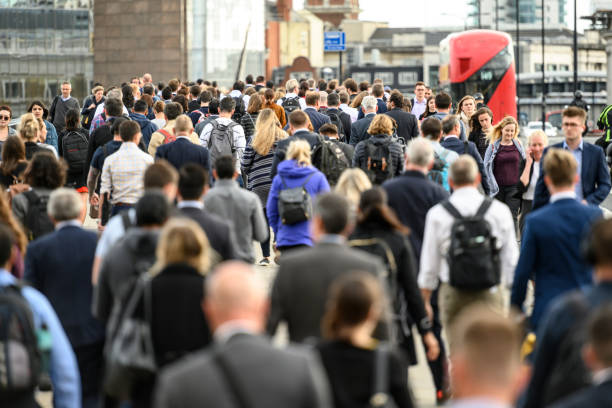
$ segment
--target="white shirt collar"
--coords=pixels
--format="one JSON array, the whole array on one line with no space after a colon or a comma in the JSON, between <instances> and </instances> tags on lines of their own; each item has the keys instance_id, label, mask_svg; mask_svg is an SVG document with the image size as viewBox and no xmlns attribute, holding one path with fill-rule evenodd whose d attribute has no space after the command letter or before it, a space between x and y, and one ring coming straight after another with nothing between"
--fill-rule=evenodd
<instances>
[{"instance_id":1,"label":"white shirt collar","mask_svg":"<svg viewBox=\"0 0 612 408\"><path fill-rule=\"evenodd\" d=\"M204 205L202 201L196 200L185 200L178 202L177 207L177 208L181 209L182 208L197 208L202 210L204 209Z\"/></svg>"},{"instance_id":2,"label":"white shirt collar","mask_svg":"<svg viewBox=\"0 0 612 408\"><path fill-rule=\"evenodd\" d=\"M65 227L71 226L82 227L82 225L78 220L74 219L75 220L69 220L56 223L55 230L58 230Z\"/></svg>"},{"instance_id":3,"label":"white shirt collar","mask_svg":"<svg viewBox=\"0 0 612 408\"><path fill-rule=\"evenodd\" d=\"M576 200L577 196L574 190L570 191L567 191L553 194L550 198L550 202L552 203L563 199L572 199Z\"/></svg>"}]
</instances>

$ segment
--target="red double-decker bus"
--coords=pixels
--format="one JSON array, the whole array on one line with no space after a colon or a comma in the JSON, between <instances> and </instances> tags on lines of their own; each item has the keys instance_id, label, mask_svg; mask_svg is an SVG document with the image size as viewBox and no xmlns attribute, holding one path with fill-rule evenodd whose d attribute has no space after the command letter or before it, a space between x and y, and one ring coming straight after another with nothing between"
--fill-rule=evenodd
<instances>
[{"instance_id":1,"label":"red double-decker bus","mask_svg":"<svg viewBox=\"0 0 612 408\"><path fill-rule=\"evenodd\" d=\"M463 32L451 34L440 43L441 61L439 73L440 84L443 89L450 93L456 104L464 95L473 95L479 92L483 94L485 103L492 111L494 115L494 124L507 115L517 117L516 94L516 82L514 60L514 52L511 37L506 33L489 30L471 30Z\"/></svg>"}]
</instances>

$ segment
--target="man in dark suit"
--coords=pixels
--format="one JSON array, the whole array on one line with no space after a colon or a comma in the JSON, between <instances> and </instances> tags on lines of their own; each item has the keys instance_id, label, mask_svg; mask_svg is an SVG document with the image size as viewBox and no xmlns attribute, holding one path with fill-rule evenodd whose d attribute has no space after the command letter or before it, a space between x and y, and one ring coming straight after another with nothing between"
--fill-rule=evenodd
<instances>
[{"instance_id":1,"label":"man in dark suit","mask_svg":"<svg viewBox=\"0 0 612 408\"><path fill-rule=\"evenodd\" d=\"M304 111L296 110L289 115L289 129L291 136L278 142L271 170L271 179L276 175L278 164L285 159L286 152L290 143L296 140L305 140L311 145L311 151L318 142L318 135L309 131L308 126L308 116Z\"/></svg>"},{"instance_id":2,"label":"man in dark suit","mask_svg":"<svg viewBox=\"0 0 612 408\"><path fill-rule=\"evenodd\" d=\"M587 368L572 364L578 360L575 355L569 363L567 353L559 351L569 344L574 347L583 348L578 333L586 329L586 324L595 309L612 302L612 235L612 219L604 219L594 224L590 232L585 251L589 263L593 265L594 286L580 289L566 294L553 301L545 315L537 335L537 344L533 358L532 375L523 399L522 408L537 408L549 405L589 386ZM597 386L565 401L570 405L555 405L556 408L581 407L602 407L612 406L609 376L599 376L599 386ZM602 389L607 389L607 403L589 403ZM572 373L558 372L563 367L572 369ZM605 316L609 326L611 319L608 311ZM607 332L608 351L610 338L608 327ZM554 387L556 393L546 392ZM605 363L610 367L610 360ZM580 401L579 405L572 404ZM575 380L582 377L582 381ZM587 402L582 403L584 397Z\"/></svg>"},{"instance_id":3,"label":"man in dark suit","mask_svg":"<svg viewBox=\"0 0 612 408\"><path fill-rule=\"evenodd\" d=\"M554 298L568 291L592 284L592 269L585 261L579 245L592 223L603 215L597 206L584 205L576 198L575 185L578 181L577 164L572 154L562 149L550 150L543 162L543 169L546 173L545 182L551 196L551 204L530 213L527 217L522 242L522 248L516 269L511 298L511 304L522 309L526 294L528 281L533 278L536 288L533 310L530 321L531 329L535 332L544 312Z\"/></svg>"},{"instance_id":4,"label":"man in dark suit","mask_svg":"<svg viewBox=\"0 0 612 408\"><path fill-rule=\"evenodd\" d=\"M47 297L57 314L75 353L81 376L82 400L84 407L94 407L100 394L100 385L102 377L104 335L104 326L93 317L91 308L93 291L91 279L91 272L97 241L96 233L84 230L78 220L85 209L78 194L74 189L59 188L51 194L48 205L49 215L55 225L55 231L34 241L29 245L25 261L25 280Z\"/></svg>"},{"instance_id":5,"label":"man in dark suit","mask_svg":"<svg viewBox=\"0 0 612 408\"><path fill-rule=\"evenodd\" d=\"M155 159L164 159L169 162L178 170L184 165L188 163L196 163L210 171L210 161L208 149L200 145L193 143L189 136L193 131L193 127L191 119L185 115L181 115L175 120L174 133L177 140L160 146L156 149Z\"/></svg>"},{"instance_id":6,"label":"man in dark suit","mask_svg":"<svg viewBox=\"0 0 612 408\"><path fill-rule=\"evenodd\" d=\"M384 94L384 88L382 84L373 84L371 91L371 95L376 98L377 106L377 113L383 113L387 112L387 103L383 100ZM358 115L358 119L364 118L367 113L361 110Z\"/></svg>"},{"instance_id":7,"label":"man in dark suit","mask_svg":"<svg viewBox=\"0 0 612 408\"><path fill-rule=\"evenodd\" d=\"M318 133L319 129L322 125L326 123L330 123L330 118L326 115L318 112L319 106L319 92L308 92L305 99L306 105L307 105L304 111L309 117L315 133Z\"/></svg>"},{"instance_id":8,"label":"man in dark suit","mask_svg":"<svg viewBox=\"0 0 612 408\"><path fill-rule=\"evenodd\" d=\"M449 197L449 193L440 185L427 179L427 173L433 165L434 157L434 151L430 142L424 139L416 139L408 145L406 155L405 172L401 175L386 182L382 186L387 193L389 206L394 210L402 224L408 226L411 232L409 238L417 258L417 265L420 256L424 232L426 214L433 206ZM438 298L438 290L434 290L431 297L431 304L433 312L432 330L440 346L440 354L436 360L428 362L436 390L444 395L448 386L447 354L441 336L442 328L439 315Z\"/></svg>"},{"instance_id":9,"label":"man in dark suit","mask_svg":"<svg viewBox=\"0 0 612 408\"><path fill-rule=\"evenodd\" d=\"M331 121L332 115L336 115L338 118L342 126L342 130L338 129L339 137L344 143L349 143L351 135L351 131L352 123L350 115L343 111L339 109L340 101L339 95L335 92L328 95L327 100L328 108L325 112L325 115L329 116Z\"/></svg>"},{"instance_id":10,"label":"man in dark suit","mask_svg":"<svg viewBox=\"0 0 612 408\"><path fill-rule=\"evenodd\" d=\"M209 174L206 169L199 165L194 163L188 163L179 170L178 201L177 207L181 214L196 221L202 228L206 235L212 248L214 249L222 260L226 260L235 259L234 252L234 242L232 238L232 230L230 226L227 222L216 215L204 210L202 198L209 189Z\"/></svg>"},{"instance_id":11,"label":"man in dark suit","mask_svg":"<svg viewBox=\"0 0 612 408\"><path fill-rule=\"evenodd\" d=\"M272 408L294 407L299 408L332 408L332 401L325 373L310 351L293 346L285 349L275 348L268 338L262 335L268 306L265 286L259 280L250 266L237 262L229 262L221 265L207 278L203 308L215 339L216 346L204 350L165 368L158 377L154 407L159 408L181 407L188 408L204 407L229 408L253 406Z\"/></svg>"},{"instance_id":12,"label":"man in dark suit","mask_svg":"<svg viewBox=\"0 0 612 408\"><path fill-rule=\"evenodd\" d=\"M609 304L600 308L590 320L587 330L588 336L587 343L583 353L584 361L593 374L593 386L574 394L551 407L554 408L612 407L612 359L610 353L612 346L612 308Z\"/></svg>"},{"instance_id":13,"label":"man in dark suit","mask_svg":"<svg viewBox=\"0 0 612 408\"><path fill-rule=\"evenodd\" d=\"M366 140L371 136L368 133L368 129L378 109L376 99L371 96L367 96L362 99L361 110L366 114L363 118L358 120L352 124L350 144L355 147L360 142Z\"/></svg>"},{"instance_id":14,"label":"man in dark suit","mask_svg":"<svg viewBox=\"0 0 612 408\"><path fill-rule=\"evenodd\" d=\"M406 112L402 109L404 105L403 96L399 91L395 92L392 92L389 99L392 109L385 113L393 119L394 119L397 125L397 136L404 139L406 143L411 139L419 136L419 128L417 118L409 112Z\"/></svg>"},{"instance_id":15,"label":"man in dark suit","mask_svg":"<svg viewBox=\"0 0 612 408\"><path fill-rule=\"evenodd\" d=\"M461 122L458 116L454 115L447 115L442 120L442 125L444 136L443 140L441 142L442 147L456 152L458 155L467 154L473 157L477 163L481 178L481 184L485 193L488 194L489 190L488 179L484 167L482 158L480 155L476 146L473 142L465 140L460 140Z\"/></svg>"},{"instance_id":16,"label":"man in dark suit","mask_svg":"<svg viewBox=\"0 0 612 408\"><path fill-rule=\"evenodd\" d=\"M380 261L348 247L345 241L349 231L349 204L345 198L333 193L327 193L317 197L315 215L312 221L313 240L317 242L313 248L293 251L283 256L271 293L271 304L267 328L268 334L274 334L281 321L287 321L290 341L301 342L310 337L321 338L321 319L324 314L329 288L333 281L340 276L355 271L363 271L378 276L383 267ZM382 329L378 334L384 338L385 334Z\"/></svg>"},{"instance_id":17,"label":"man in dark suit","mask_svg":"<svg viewBox=\"0 0 612 408\"><path fill-rule=\"evenodd\" d=\"M576 195L579 200L592 205L599 205L608 195L611 188L610 175L603 150L599 147L583 141L582 134L585 128L586 113L583 109L576 107L569 107L564 110L562 116L562 127L565 137L565 141L555 144L544 150L542 161L550 148L561 148L570 151L574 156L578 164L578 173L580 182L576 186ZM533 209L546 205L549 201L550 195L545 185L544 180L545 173L541 170L536 187L533 202Z\"/></svg>"}]
</instances>

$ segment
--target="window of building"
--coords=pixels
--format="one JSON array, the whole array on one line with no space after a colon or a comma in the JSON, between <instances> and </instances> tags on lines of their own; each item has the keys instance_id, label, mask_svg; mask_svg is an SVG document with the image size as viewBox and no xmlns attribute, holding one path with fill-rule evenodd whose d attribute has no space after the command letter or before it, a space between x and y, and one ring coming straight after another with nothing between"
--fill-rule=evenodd
<instances>
[{"instance_id":1,"label":"window of building","mask_svg":"<svg viewBox=\"0 0 612 408\"><path fill-rule=\"evenodd\" d=\"M602 71L603 69L603 64L601 63L595 63L594 66L594 70L598 71Z\"/></svg>"},{"instance_id":2,"label":"window of building","mask_svg":"<svg viewBox=\"0 0 612 408\"><path fill-rule=\"evenodd\" d=\"M393 72L375 72L374 77L374 79L380 79L383 81L383 85L390 85L394 83L394 77Z\"/></svg>"},{"instance_id":3,"label":"window of building","mask_svg":"<svg viewBox=\"0 0 612 408\"><path fill-rule=\"evenodd\" d=\"M559 67L559 71L569 71L569 65L565 64L560 64Z\"/></svg>"},{"instance_id":4,"label":"window of building","mask_svg":"<svg viewBox=\"0 0 612 408\"><path fill-rule=\"evenodd\" d=\"M23 91L23 87L21 82L13 81L5 81L4 84L4 97L8 99L16 99L23 98L24 93Z\"/></svg>"},{"instance_id":5,"label":"window of building","mask_svg":"<svg viewBox=\"0 0 612 408\"><path fill-rule=\"evenodd\" d=\"M546 70L549 71L557 71L557 64L547 64L546 66Z\"/></svg>"},{"instance_id":6,"label":"window of building","mask_svg":"<svg viewBox=\"0 0 612 408\"><path fill-rule=\"evenodd\" d=\"M540 72L542 71L542 64L538 63L536 63L535 66L535 71Z\"/></svg>"}]
</instances>

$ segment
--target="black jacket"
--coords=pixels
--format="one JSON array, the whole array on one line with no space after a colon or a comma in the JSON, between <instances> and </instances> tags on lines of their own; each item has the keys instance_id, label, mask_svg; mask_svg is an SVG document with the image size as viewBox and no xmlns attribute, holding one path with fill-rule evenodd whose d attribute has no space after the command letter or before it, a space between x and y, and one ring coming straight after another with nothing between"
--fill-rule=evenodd
<instances>
[{"instance_id":1,"label":"black jacket","mask_svg":"<svg viewBox=\"0 0 612 408\"><path fill-rule=\"evenodd\" d=\"M97 148L111 141L113 137L111 130L112 124L116 118L112 117L107 120L105 124L94 130L91 134L89 138L88 152L87 157L87 163L91 163L93 155Z\"/></svg>"},{"instance_id":2,"label":"black jacket","mask_svg":"<svg viewBox=\"0 0 612 408\"><path fill-rule=\"evenodd\" d=\"M486 173L484 170L483 160L476 146L473 142L467 141L467 153L465 142L461 140L457 137L445 137L441 142L442 147L454 151L460 155L464 154L468 154L473 157L477 164L481 175L481 184L486 195L489 191L489 185Z\"/></svg>"},{"instance_id":3,"label":"black jacket","mask_svg":"<svg viewBox=\"0 0 612 408\"><path fill-rule=\"evenodd\" d=\"M211 246L217 253L223 261L235 259L231 228L229 224L224 220L216 215L194 207L184 207L179 210L181 214L195 221L201 226L207 237Z\"/></svg>"},{"instance_id":4,"label":"black jacket","mask_svg":"<svg viewBox=\"0 0 612 408\"><path fill-rule=\"evenodd\" d=\"M410 113L406 112L399 108L395 108L391 110L386 112L385 114L394 119L397 125L397 136L404 139L406 143L411 139L419 136L419 129L417 120L415 116Z\"/></svg>"},{"instance_id":5,"label":"black jacket","mask_svg":"<svg viewBox=\"0 0 612 408\"><path fill-rule=\"evenodd\" d=\"M329 117L330 114L337 114L342 124L345 137L345 144L350 142L352 124L351 117L347 113L342 111L337 108L329 108L323 113Z\"/></svg>"},{"instance_id":6,"label":"black jacket","mask_svg":"<svg viewBox=\"0 0 612 408\"><path fill-rule=\"evenodd\" d=\"M401 222L410 228L411 232L409 239L413 246L415 257L420 258L426 215L431 207L448 198L449 194L443 187L427 179L423 173L416 171L410 170L403 173L401 176L386 182L382 186L388 194L388 204L395 212Z\"/></svg>"},{"instance_id":7,"label":"black jacket","mask_svg":"<svg viewBox=\"0 0 612 408\"><path fill-rule=\"evenodd\" d=\"M404 156L402 148L399 143L391 141L390 136L384 135L373 135L370 139L376 145L385 143L389 143L389 147L390 159L393 165L393 177L400 175L404 168ZM367 167L368 153L366 141L361 141L355 148L353 159L353 167L359 167L365 171Z\"/></svg>"},{"instance_id":8,"label":"black jacket","mask_svg":"<svg viewBox=\"0 0 612 408\"><path fill-rule=\"evenodd\" d=\"M36 143L32 142L25 142L25 150L26 158L27 160L31 160L35 153L40 152L49 152L50 150L40 146Z\"/></svg>"},{"instance_id":9,"label":"black jacket","mask_svg":"<svg viewBox=\"0 0 612 408\"><path fill-rule=\"evenodd\" d=\"M489 144L486 134L482 130L478 129L472 131L469 135L468 140L476 145L478 151L482 159L484 160L485 154Z\"/></svg>"},{"instance_id":10,"label":"black jacket","mask_svg":"<svg viewBox=\"0 0 612 408\"><path fill-rule=\"evenodd\" d=\"M372 121L376 114L374 113L369 113L363 118L357 121L352 124L350 144L356 146L360 142L369 138L370 136L367 132L370 125Z\"/></svg>"},{"instance_id":11,"label":"black jacket","mask_svg":"<svg viewBox=\"0 0 612 408\"><path fill-rule=\"evenodd\" d=\"M186 138L180 137L174 141L160 146L156 149L155 159L164 159L171 163L178 171L184 165L188 163L194 163L206 168L210 173L211 166L208 148L195 144Z\"/></svg>"},{"instance_id":12,"label":"black jacket","mask_svg":"<svg viewBox=\"0 0 612 408\"><path fill-rule=\"evenodd\" d=\"M310 132L306 130L298 130L291 136L278 142L271 170L271 179L273 179L277 172L277 168L279 163L285 159L286 152L288 148L290 143L296 140L305 140L309 143L311 147L311 151L319 143L318 134Z\"/></svg>"}]
</instances>

